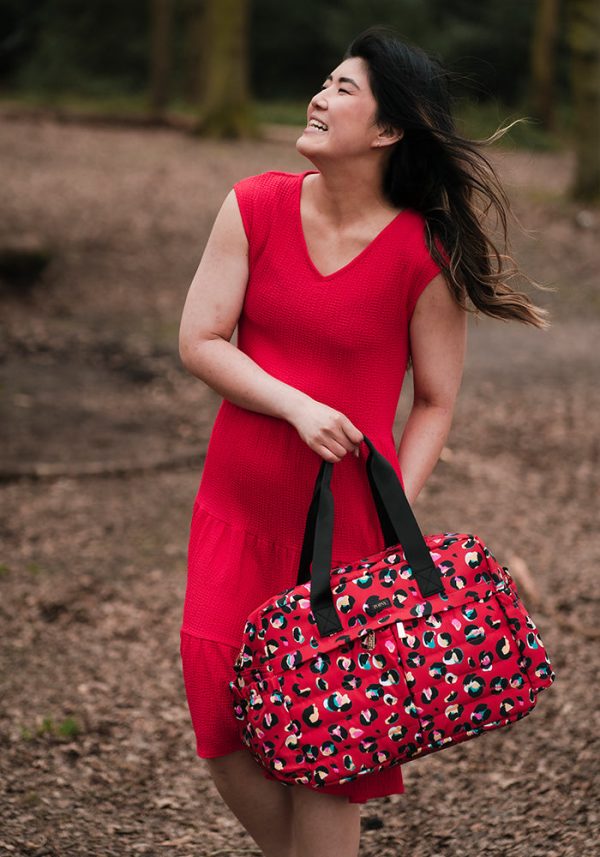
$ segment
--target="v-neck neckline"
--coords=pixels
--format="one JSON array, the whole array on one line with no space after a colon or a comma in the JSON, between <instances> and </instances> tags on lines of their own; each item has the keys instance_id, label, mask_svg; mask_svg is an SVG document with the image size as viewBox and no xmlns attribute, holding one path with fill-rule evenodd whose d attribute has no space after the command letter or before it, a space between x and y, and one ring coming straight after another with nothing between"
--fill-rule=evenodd
<instances>
[{"instance_id":1,"label":"v-neck neckline","mask_svg":"<svg viewBox=\"0 0 600 857\"><path fill-rule=\"evenodd\" d=\"M318 170L307 170L299 174L295 203L295 207L297 222L297 229L299 234L300 240L307 263L317 277L321 280L329 280L345 272L363 258L371 248L383 235L387 233L398 220L402 216L406 213L408 209L402 209L387 225L383 227L363 249L347 263L337 270L325 275L320 272L316 267L310 255L307 244L302 221L301 204L301 198L304 179L307 175L320 173Z\"/></svg>"}]
</instances>

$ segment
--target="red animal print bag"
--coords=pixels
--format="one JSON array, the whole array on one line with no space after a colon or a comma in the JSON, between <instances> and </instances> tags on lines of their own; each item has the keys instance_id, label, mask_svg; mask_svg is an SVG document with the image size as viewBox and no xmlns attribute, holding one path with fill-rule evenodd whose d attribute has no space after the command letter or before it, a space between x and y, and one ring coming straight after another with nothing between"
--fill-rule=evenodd
<instances>
[{"instance_id":1,"label":"red animal print bag","mask_svg":"<svg viewBox=\"0 0 600 857\"><path fill-rule=\"evenodd\" d=\"M369 482L387 547L378 553L332 569L333 500L330 483L333 464L322 460L307 518L297 583L251 612L244 627L243 644L232 671L231 692L243 742L259 763L285 784L333 785L435 752L519 720L532 711L540 691L550 686L556 677L536 627L519 596L510 573L476 534L448 532L423 537L394 468L363 434L370 451L366 463Z\"/></svg>"}]
</instances>

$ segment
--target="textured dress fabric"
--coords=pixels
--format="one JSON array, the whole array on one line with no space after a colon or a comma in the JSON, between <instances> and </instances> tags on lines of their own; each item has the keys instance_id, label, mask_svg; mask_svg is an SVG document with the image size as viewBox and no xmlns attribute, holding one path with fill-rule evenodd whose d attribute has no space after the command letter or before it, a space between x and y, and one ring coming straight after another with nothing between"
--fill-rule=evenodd
<instances>
[{"instance_id":1,"label":"textured dress fabric","mask_svg":"<svg viewBox=\"0 0 600 857\"><path fill-rule=\"evenodd\" d=\"M272 376L346 415L391 463L402 482L392 429L409 357L409 323L419 296L440 270L426 248L423 215L410 209L401 210L356 257L333 273L321 275L310 257L302 225L300 203L304 177L318 170L295 173L274 170L241 179L233 186L249 245L249 276L238 328L237 347ZM240 649L245 621L250 611L286 588L296 585L307 512L322 458L307 445L287 420L245 409L224 398L215 418L192 511L189 535L187 582L180 630L182 671L199 757L210 758L243 749L228 684L233 677L233 663ZM367 444L360 444L360 459L349 452L333 467L331 485L335 506L332 563L339 565L385 548L366 473ZM356 781L317 789L321 792L347 796L353 803L404 791L400 764L383 771L360 776ZM266 779L275 778L261 767Z\"/></svg>"}]
</instances>

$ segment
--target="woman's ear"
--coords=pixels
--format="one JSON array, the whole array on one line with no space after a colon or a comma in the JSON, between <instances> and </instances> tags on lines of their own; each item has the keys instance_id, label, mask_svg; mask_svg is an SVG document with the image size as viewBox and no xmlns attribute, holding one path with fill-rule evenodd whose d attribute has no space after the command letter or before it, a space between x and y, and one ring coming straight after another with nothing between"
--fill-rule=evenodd
<instances>
[{"instance_id":1,"label":"woman's ear","mask_svg":"<svg viewBox=\"0 0 600 857\"><path fill-rule=\"evenodd\" d=\"M379 133L376 144L378 146L384 146L391 145L401 140L404 135L404 129L396 129L391 126L387 126Z\"/></svg>"}]
</instances>

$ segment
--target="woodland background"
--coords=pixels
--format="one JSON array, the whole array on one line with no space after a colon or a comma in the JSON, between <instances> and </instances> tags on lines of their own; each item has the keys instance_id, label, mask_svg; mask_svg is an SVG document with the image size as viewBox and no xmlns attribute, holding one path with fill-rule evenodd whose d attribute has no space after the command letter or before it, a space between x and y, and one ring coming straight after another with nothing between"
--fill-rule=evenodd
<instances>
[{"instance_id":1,"label":"woodland background","mask_svg":"<svg viewBox=\"0 0 600 857\"><path fill-rule=\"evenodd\" d=\"M600 6L583 0L328 2L115 0L0 0L0 855L233 855L259 852L219 796L195 751L179 663L179 630L185 583L187 528L219 397L180 366L177 337L183 302L219 206L237 178L271 169L299 171L310 166L295 150L309 100L353 36L372 23L385 23L440 58L453 73L456 120L464 133L482 140L517 117L529 117L488 150L514 205L511 251L527 274L553 291L517 284L553 315L549 331L486 319L469 319L469 352L451 431L440 459L414 507L423 532L468 531L479 533L518 580L558 675L528 718L493 734L403 767L406 791L364 805L361 857L480 857L591 857L598 849L597 596L594 585L600 554L597 532L600 395L597 350L600 329L599 240ZM398 441L411 403L412 378L407 374L394 429Z\"/></svg>"}]
</instances>

